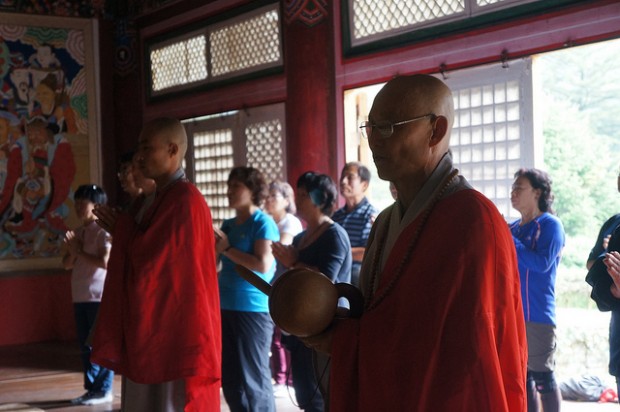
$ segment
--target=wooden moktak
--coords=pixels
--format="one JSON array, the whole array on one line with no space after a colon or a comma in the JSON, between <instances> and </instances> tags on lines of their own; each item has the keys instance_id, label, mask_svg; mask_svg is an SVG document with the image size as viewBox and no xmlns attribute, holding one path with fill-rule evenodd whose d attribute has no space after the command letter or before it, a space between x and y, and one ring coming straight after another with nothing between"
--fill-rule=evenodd
<instances>
[{"instance_id":1,"label":"wooden moktak","mask_svg":"<svg viewBox=\"0 0 620 412\"><path fill-rule=\"evenodd\" d=\"M353 285L346 283L334 283L326 276L320 272L304 268L296 268L286 271L271 285L250 270L243 266L236 264L236 270L238 274L269 297L269 309L271 317L277 326L286 332L299 337L306 337L316 335L326 330L336 316L340 316L341 311L337 311L339 298L344 298L348 300L350 307L346 317L360 317L363 309L363 298L361 292Z\"/></svg>"}]
</instances>

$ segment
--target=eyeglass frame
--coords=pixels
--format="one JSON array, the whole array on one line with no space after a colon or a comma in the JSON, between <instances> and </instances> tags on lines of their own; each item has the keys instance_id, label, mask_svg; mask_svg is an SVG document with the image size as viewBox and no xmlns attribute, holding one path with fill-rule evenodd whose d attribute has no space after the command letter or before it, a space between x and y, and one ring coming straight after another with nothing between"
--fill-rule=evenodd
<instances>
[{"instance_id":1,"label":"eyeglass frame","mask_svg":"<svg viewBox=\"0 0 620 412\"><path fill-rule=\"evenodd\" d=\"M364 138L369 139L372 133L372 128L370 133L367 132L368 127L377 128L382 139L387 139L393 135L394 131L394 126L397 126L410 123L416 121L426 118L431 117L431 123L439 116L433 113L428 113L428 114L416 117L411 119L398 122L394 123L388 122L382 122L385 124L377 125L379 124L374 124L369 121L362 122L362 123L359 127ZM379 126L384 127L390 126L389 134L382 132Z\"/></svg>"}]
</instances>

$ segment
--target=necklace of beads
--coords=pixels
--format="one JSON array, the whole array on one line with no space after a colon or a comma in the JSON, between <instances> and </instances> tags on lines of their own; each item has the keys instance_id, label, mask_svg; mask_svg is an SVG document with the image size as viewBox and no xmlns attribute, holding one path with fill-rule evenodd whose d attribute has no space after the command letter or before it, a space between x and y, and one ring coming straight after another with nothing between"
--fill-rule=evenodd
<instances>
[{"instance_id":1,"label":"necklace of beads","mask_svg":"<svg viewBox=\"0 0 620 412\"><path fill-rule=\"evenodd\" d=\"M389 230L385 230L381 237L377 246L376 253L374 254L371 269L372 276L366 296L368 296L365 307L366 312L376 308L381 302L392 290L404 272L404 268L412 253L423 229L436 203L442 198L446 191L451 185L453 180L458 174L458 170L454 170L442 181L442 188L432 199L429 205L424 211L419 224L407 249L397 268L396 273L388 285L384 289L382 294L376 297L374 296L375 288L375 282L377 282L379 263ZM388 217L388 225L391 218L392 208Z\"/></svg>"}]
</instances>

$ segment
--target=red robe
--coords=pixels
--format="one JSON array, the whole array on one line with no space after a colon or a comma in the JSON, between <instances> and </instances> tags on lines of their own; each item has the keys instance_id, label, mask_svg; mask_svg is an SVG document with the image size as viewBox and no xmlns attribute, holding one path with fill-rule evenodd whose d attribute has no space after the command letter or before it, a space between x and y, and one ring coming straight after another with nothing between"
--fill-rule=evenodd
<instances>
[{"instance_id":1,"label":"red robe","mask_svg":"<svg viewBox=\"0 0 620 412\"><path fill-rule=\"evenodd\" d=\"M113 244L93 345L92 361L115 371L138 383L153 384L186 379L186 410L207 411L220 411L219 390L221 374L221 330L219 297L215 259L214 236L210 211L200 192L191 184L184 180L179 180L158 193L153 204L138 226L129 214L123 214L117 222L113 236ZM211 398L187 408L188 403L201 395L200 384L216 388Z\"/></svg>"},{"instance_id":2,"label":"red robe","mask_svg":"<svg viewBox=\"0 0 620 412\"><path fill-rule=\"evenodd\" d=\"M401 276L391 290L375 308L365 311L360 319L342 321L334 326L331 378L331 412L348 411L475 411L479 412L526 411L525 382L526 378L527 350L515 249L506 223L491 202L474 190L467 189L456 192L438 202L425 225ZM390 253L372 300L380 297L394 276L420 222L419 216L399 234ZM374 242L388 219L377 219ZM363 265L370 264L368 255Z\"/></svg>"}]
</instances>

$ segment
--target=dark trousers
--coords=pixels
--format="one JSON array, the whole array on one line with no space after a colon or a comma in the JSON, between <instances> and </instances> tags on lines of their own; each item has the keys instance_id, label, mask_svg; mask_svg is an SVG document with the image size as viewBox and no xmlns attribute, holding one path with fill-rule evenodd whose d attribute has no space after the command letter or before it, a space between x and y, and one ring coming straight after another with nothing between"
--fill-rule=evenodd
<instances>
[{"instance_id":1,"label":"dark trousers","mask_svg":"<svg viewBox=\"0 0 620 412\"><path fill-rule=\"evenodd\" d=\"M315 362L313 350L305 346L297 337L291 336L282 336L282 341L291 354L291 364L293 380L293 386L295 390L296 399L300 409L310 412L324 412L324 402L315 372Z\"/></svg>"},{"instance_id":2,"label":"dark trousers","mask_svg":"<svg viewBox=\"0 0 620 412\"><path fill-rule=\"evenodd\" d=\"M274 325L268 313L259 313L222 310L222 386L225 399L232 412L244 412L248 411L275 412L275 405L269 360L269 353Z\"/></svg>"},{"instance_id":3,"label":"dark trousers","mask_svg":"<svg viewBox=\"0 0 620 412\"><path fill-rule=\"evenodd\" d=\"M74 303L74 312L78 338L84 374L84 387L87 391L102 392L108 392L112 390L114 375L112 371L90 361L91 348L86 342L91 330L94 325L99 306L99 302L81 302L79 303Z\"/></svg>"}]
</instances>

